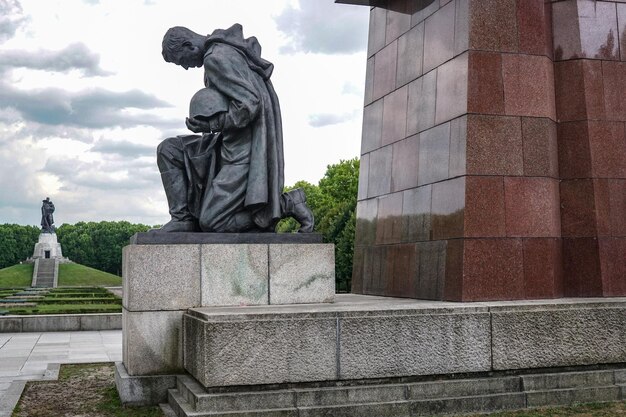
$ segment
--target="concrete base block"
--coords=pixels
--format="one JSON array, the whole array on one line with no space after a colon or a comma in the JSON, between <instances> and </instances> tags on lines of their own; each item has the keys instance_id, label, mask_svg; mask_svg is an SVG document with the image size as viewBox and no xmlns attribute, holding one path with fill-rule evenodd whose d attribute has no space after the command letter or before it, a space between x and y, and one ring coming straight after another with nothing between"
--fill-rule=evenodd
<instances>
[{"instance_id":1,"label":"concrete base block","mask_svg":"<svg viewBox=\"0 0 626 417\"><path fill-rule=\"evenodd\" d=\"M296 245L269 245L269 282L270 292L269 304L275 305L284 304L317 303L328 303L334 301L335 291L335 273L334 244L298 244Z\"/></svg>"},{"instance_id":2,"label":"concrete base block","mask_svg":"<svg viewBox=\"0 0 626 417\"><path fill-rule=\"evenodd\" d=\"M210 322L185 314L185 369L206 387L237 385L248 385L328 380L336 378L337 371L336 348L336 319L332 318L277 320L255 320Z\"/></svg>"},{"instance_id":3,"label":"concrete base block","mask_svg":"<svg viewBox=\"0 0 626 417\"><path fill-rule=\"evenodd\" d=\"M201 267L202 281L202 293L201 306L246 305L269 305L268 280L268 250L267 245L259 244L223 244L221 245L202 245L201 251L202 263Z\"/></svg>"},{"instance_id":4,"label":"concrete base block","mask_svg":"<svg viewBox=\"0 0 626 417\"><path fill-rule=\"evenodd\" d=\"M492 309L493 369L498 370L551 367L626 362L626 306L577 301L570 304L556 304L546 303L540 307L523 305L501 309Z\"/></svg>"},{"instance_id":5,"label":"concrete base block","mask_svg":"<svg viewBox=\"0 0 626 417\"><path fill-rule=\"evenodd\" d=\"M183 311L165 311L131 312L123 308L123 341L122 345L123 361L127 371L131 376L165 374L174 374L182 372L183 367L182 330L182 319Z\"/></svg>"},{"instance_id":6,"label":"concrete base block","mask_svg":"<svg viewBox=\"0 0 626 417\"><path fill-rule=\"evenodd\" d=\"M144 405L152 405L166 402L168 390L176 387L176 375L142 376L130 376L124 366L120 361L115 364L115 382L121 400L124 404L137 406Z\"/></svg>"}]
</instances>

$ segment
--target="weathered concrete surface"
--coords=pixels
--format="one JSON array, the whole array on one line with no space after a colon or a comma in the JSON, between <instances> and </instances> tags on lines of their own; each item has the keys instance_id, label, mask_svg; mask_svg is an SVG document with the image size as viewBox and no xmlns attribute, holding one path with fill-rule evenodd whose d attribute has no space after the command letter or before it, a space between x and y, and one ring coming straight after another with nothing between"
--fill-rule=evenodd
<instances>
[{"instance_id":1,"label":"weathered concrete surface","mask_svg":"<svg viewBox=\"0 0 626 417\"><path fill-rule=\"evenodd\" d=\"M537 367L564 366L626 362L626 303L625 299L525 302L453 303L348 295L338 295L335 304L324 304L197 308L186 314L186 369L200 381L208 386L314 381L364 379L480 372ZM320 343L320 354L310 356L306 348L311 342ZM306 362L306 370L298 368L298 362ZM330 356L337 360L330 369ZM303 353L301 358L294 357L295 352Z\"/></svg>"},{"instance_id":2,"label":"weathered concrete surface","mask_svg":"<svg viewBox=\"0 0 626 417\"><path fill-rule=\"evenodd\" d=\"M140 375L169 374L181 373L183 368L182 325L182 318L183 312L179 311L137 312L130 312L123 308L123 362L129 375L134 376Z\"/></svg>"},{"instance_id":3,"label":"weathered concrete surface","mask_svg":"<svg viewBox=\"0 0 626 417\"><path fill-rule=\"evenodd\" d=\"M334 244L296 244L290 245L270 244L269 249L269 270L270 304L328 303L333 302L335 293L335 271Z\"/></svg>"},{"instance_id":4,"label":"weathered concrete surface","mask_svg":"<svg viewBox=\"0 0 626 417\"><path fill-rule=\"evenodd\" d=\"M122 313L104 313L102 314L71 314L49 315L17 316L6 316L0 317L0 333L42 332L64 332L80 330L90 331L101 330L118 330L122 328Z\"/></svg>"},{"instance_id":5,"label":"weathered concrete surface","mask_svg":"<svg viewBox=\"0 0 626 417\"><path fill-rule=\"evenodd\" d=\"M115 367L115 383L121 400L124 404L136 406L157 404L162 403L167 401L167 390L176 387L176 375L170 375L138 376L130 377L122 362L116 362Z\"/></svg>"},{"instance_id":6,"label":"weathered concrete surface","mask_svg":"<svg viewBox=\"0 0 626 417\"><path fill-rule=\"evenodd\" d=\"M185 314L185 369L206 387L281 383L330 380L335 379L337 373L336 346L336 320L331 318L278 320L249 320L229 322L222 321L208 322Z\"/></svg>"},{"instance_id":7,"label":"weathered concrete surface","mask_svg":"<svg viewBox=\"0 0 626 417\"><path fill-rule=\"evenodd\" d=\"M222 244L220 245L201 245L201 280L202 294L201 305L206 306L241 305L269 305L268 280L268 245L258 244Z\"/></svg>"},{"instance_id":8,"label":"weathered concrete surface","mask_svg":"<svg viewBox=\"0 0 626 417\"><path fill-rule=\"evenodd\" d=\"M200 245L128 245L123 250L123 307L130 311L180 310L200 305L201 296L200 275Z\"/></svg>"},{"instance_id":9,"label":"weathered concrete surface","mask_svg":"<svg viewBox=\"0 0 626 417\"><path fill-rule=\"evenodd\" d=\"M626 362L626 305L590 304L551 305L547 303L541 308L518 307L500 311L492 311L493 369L498 370L551 367Z\"/></svg>"}]
</instances>

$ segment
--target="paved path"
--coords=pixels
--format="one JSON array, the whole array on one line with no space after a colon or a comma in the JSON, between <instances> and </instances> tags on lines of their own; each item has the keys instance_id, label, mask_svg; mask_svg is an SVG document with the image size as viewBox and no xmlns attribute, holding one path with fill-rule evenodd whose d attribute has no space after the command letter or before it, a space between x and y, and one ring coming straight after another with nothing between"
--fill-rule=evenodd
<instances>
[{"instance_id":1,"label":"paved path","mask_svg":"<svg viewBox=\"0 0 626 417\"><path fill-rule=\"evenodd\" d=\"M26 380L56 379L58 373L58 364L75 363L114 362L122 360L122 330L113 331L87 331L65 332L35 333L0 333L0 417L10 417L13 410L22 392Z\"/></svg>"}]
</instances>

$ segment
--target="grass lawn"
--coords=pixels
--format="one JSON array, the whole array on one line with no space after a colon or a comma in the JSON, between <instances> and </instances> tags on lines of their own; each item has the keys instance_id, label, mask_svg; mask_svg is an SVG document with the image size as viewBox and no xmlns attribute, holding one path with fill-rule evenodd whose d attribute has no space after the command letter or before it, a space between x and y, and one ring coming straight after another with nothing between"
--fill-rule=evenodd
<instances>
[{"instance_id":1,"label":"grass lawn","mask_svg":"<svg viewBox=\"0 0 626 417\"><path fill-rule=\"evenodd\" d=\"M121 403L114 382L114 366L108 362L100 364L61 365L58 381L34 382L28 382L20 400L12 417L92 416L105 417L164 417L159 407L124 407Z\"/></svg>"},{"instance_id":2,"label":"grass lawn","mask_svg":"<svg viewBox=\"0 0 626 417\"><path fill-rule=\"evenodd\" d=\"M121 286L122 282L122 278L118 276L79 264L59 264L59 277L58 286Z\"/></svg>"},{"instance_id":3,"label":"grass lawn","mask_svg":"<svg viewBox=\"0 0 626 417\"><path fill-rule=\"evenodd\" d=\"M22 264L0 269L0 288L15 287L26 287L31 286L33 270L33 264Z\"/></svg>"}]
</instances>

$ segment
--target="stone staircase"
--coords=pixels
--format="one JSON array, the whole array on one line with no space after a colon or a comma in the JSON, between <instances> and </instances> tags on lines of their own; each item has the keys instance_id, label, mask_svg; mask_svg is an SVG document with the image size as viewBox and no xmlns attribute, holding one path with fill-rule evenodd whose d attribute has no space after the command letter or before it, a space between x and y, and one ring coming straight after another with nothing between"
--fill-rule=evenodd
<instances>
[{"instance_id":1,"label":"stone staircase","mask_svg":"<svg viewBox=\"0 0 626 417\"><path fill-rule=\"evenodd\" d=\"M54 278L57 259L42 259L44 258L38 260L38 266L37 270L35 274L35 282L33 283L33 287L43 287L50 288L54 287Z\"/></svg>"},{"instance_id":2,"label":"stone staircase","mask_svg":"<svg viewBox=\"0 0 626 417\"><path fill-rule=\"evenodd\" d=\"M326 417L433 416L450 414L479 413L547 406L569 405L575 403L626 400L626 369L562 372L508 376L493 376L481 378L391 384L300 388L286 388L281 390L217 393L209 393L190 376L178 376L176 389L169 390L169 403L161 405L166 415L181 417L254 417L258 416L287 417Z\"/></svg>"}]
</instances>

